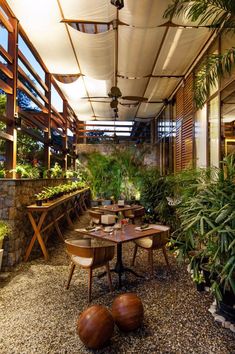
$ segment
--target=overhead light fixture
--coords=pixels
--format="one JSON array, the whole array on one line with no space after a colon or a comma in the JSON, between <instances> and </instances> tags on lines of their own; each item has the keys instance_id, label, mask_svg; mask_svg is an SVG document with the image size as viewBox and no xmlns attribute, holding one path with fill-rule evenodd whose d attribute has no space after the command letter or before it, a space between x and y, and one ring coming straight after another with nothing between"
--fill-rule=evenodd
<instances>
[{"instance_id":1,"label":"overhead light fixture","mask_svg":"<svg viewBox=\"0 0 235 354\"><path fill-rule=\"evenodd\" d=\"M116 6L118 10L121 10L124 6L124 0L111 0L111 4L115 6L115 8Z\"/></svg>"}]
</instances>

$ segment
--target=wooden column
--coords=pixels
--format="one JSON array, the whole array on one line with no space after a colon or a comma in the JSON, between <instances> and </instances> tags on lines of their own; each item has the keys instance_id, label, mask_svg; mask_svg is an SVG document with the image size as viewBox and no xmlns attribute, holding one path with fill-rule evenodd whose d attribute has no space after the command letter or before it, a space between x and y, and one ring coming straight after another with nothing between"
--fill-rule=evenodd
<instances>
[{"instance_id":1,"label":"wooden column","mask_svg":"<svg viewBox=\"0 0 235 354\"><path fill-rule=\"evenodd\" d=\"M50 73L46 73L45 82L48 88L48 90L45 94L48 100L48 104L46 104L46 106L48 110L48 112L46 116L45 127L46 125L47 130L44 134L44 166L46 169L50 169L50 143L49 145L51 138L51 75Z\"/></svg>"},{"instance_id":2,"label":"wooden column","mask_svg":"<svg viewBox=\"0 0 235 354\"><path fill-rule=\"evenodd\" d=\"M76 154L77 138L77 127L75 127L75 130L73 134L73 154L72 152L73 157L72 166L75 171L76 167Z\"/></svg>"},{"instance_id":3,"label":"wooden column","mask_svg":"<svg viewBox=\"0 0 235 354\"><path fill-rule=\"evenodd\" d=\"M17 144L17 132L15 128L15 118L17 115L17 76L18 54L18 20L14 18L9 18L10 23L11 23L13 28L13 32L8 32L9 37L8 38L8 51L12 58L14 62L8 64L9 68L13 74L13 78L7 80L8 85L12 88L12 94L8 94L7 96L6 117L7 115L6 129L6 133L7 133L13 136L13 140L6 140L6 168L8 171L16 168ZM12 173L11 176L15 178L15 173Z\"/></svg>"},{"instance_id":4,"label":"wooden column","mask_svg":"<svg viewBox=\"0 0 235 354\"><path fill-rule=\"evenodd\" d=\"M68 118L68 102L65 100L63 100L63 116L65 120L64 130L64 134L62 138L62 142L63 156L63 163L62 161L63 166L62 166L64 171L68 170L67 169L67 150L68 146L67 141L67 136Z\"/></svg>"}]
</instances>

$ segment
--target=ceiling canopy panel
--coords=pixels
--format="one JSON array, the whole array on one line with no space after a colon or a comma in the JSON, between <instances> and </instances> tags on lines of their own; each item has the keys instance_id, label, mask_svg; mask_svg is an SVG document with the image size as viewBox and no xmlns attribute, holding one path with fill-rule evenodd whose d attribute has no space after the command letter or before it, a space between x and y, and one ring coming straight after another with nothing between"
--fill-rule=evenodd
<instances>
[{"instance_id":1,"label":"ceiling canopy panel","mask_svg":"<svg viewBox=\"0 0 235 354\"><path fill-rule=\"evenodd\" d=\"M160 100L164 99L169 98L169 97L176 86L180 81L180 78L151 78L146 91L145 96L146 97L147 97L149 101L154 100Z\"/></svg>"},{"instance_id":2,"label":"ceiling canopy panel","mask_svg":"<svg viewBox=\"0 0 235 354\"><path fill-rule=\"evenodd\" d=\"M135 115L137 111L137 107L131 107L119 105L119 113L118 111L119 120L125 121L129 121L133 120L133 118Z\"/></svg>"},{"instance_id":3,"label":"ceiling canopy panel","mask_svg":"<svg viewBox=\"0 0 235 354\"><path fill-rule=\"evenodd\" d=\"M94 118L94 114L91 107L90 103L85 101L75 101L77 102L70 101L71 105L75 112L77 116L80 121L93 120Z\"/></svg>"},{"instance_id":4,"label":"ceiling canopy panel","mask_svg":"<svg viewBox=\"0 0 235 354\"><path fill-rule=\"evenodd\" d=\"M168 32L154 71L155 75L161 74L170 75L183 75L186 70L203 47L206 41L209 37L209 33L208 29L203 28L197 29L193 28L170 28Z\"/></svg>"},{"instance_id":5,"label":"ceiling canopy panel","mask_svg":"<svg viewBox=\"0 0 235 354\"><path fill-rule=\"evenodd\" d=\"M94 109L96 116L101 118L110 119L112 120L113 115L113 111L110 107L110 104L108 103L104 103L104 101L100 102L93 102L92 105Z\"/></svg>"},{"instance_id":6,"label":"ceiling canopy panel","mask_svg":"<svg viewBox=\"0 0 235 354\"><path fill-rule=\"evenodd\" d=\"M172 22L162 17L171 0L125 0L123 9L119 11L107 0L42 0L38 1L28 0L6 0L19 21L22 27L51 73L57 74L58 84L68 101L80 120L90 120L94 119L107 120L113 119L114 113L110 107L108 95L112 86L118 86L125 99L119 98L118 111L118 120L136 120L147 121L158 114L164 103L147 103L146 100L153 101L161 101L169 98L179 82L212 34L207 28L186 28L179 26L192 24L184 18L173 18ZM180 76L178 78L165 76ZM108 101L106 103L96 101ZM179 25L174 27L174 23Z\"/></svg>"},{"instance_id":7,"label":"ceiling canopy panel","mask_svg":"<svg viewBox=\"0 0 235 354\"><path fill-rule=\"evenodd\" d=\"M151 104L149 103L141 103L138 110L137 115L137 117L141 118L154 117L158 114L163 105L162 103Z\"/></svg>"},{"instance_id":8,"label":"ceiling canopy panel","mask_svg":"<svg viewBox=\"0 0 235 354\"><path fill-rule=\"evenodd\" d=\"M41 1L23 0L18 1L12 0L8 0L8 2L35 47L39 53L51 73L68 74L78 73L79 71L73 52L71 45L68 40L68 36L65 29L65 25L60 23L61 19L61 15L56 0L39 0Z\"/></svg>"},{"instance_id":9,"label":"ceiling canopy panel","mask_svg":"<svg viewBox=\"0 0 235 354\"><path fill-rule=\"evenodd\" d=\"M155 27L160 25L167 21L163 19L163 15L165 10L167 6L172 1L153 0L155 1L149 0L142 0L140 5L140 2L135 0L125 0L125 4L124 8L120 12L120 20L125 23L138 27Z\"/></svg>"},{"instance_id":10,"label":"ceiling canopy panel","mask_svg":"<svg viewBox=\"0 0 235 354\"><path fill-rule=\"evenodd\" d=\"M143 96L145 88L147 84L148 80L148 78L138 79L128 79L118 78L117 80L117 84L121 91L123 97L124 96Z\"/></svg>"},{"instance_id":11,"label":"ceiling canopy panel","mask_svg":"<svg viewBox=\"0 0 235 354\"><path fill-rule=\"evenodd\" d=\"M69 29L72 39L73 43L80 66L81 71L85 75L98 80L109 80L113 77L114 73L114 62L115 54L114 56L115 46L115 31L110 31L106 32L97 34L89 34L80 32L70 27Z\"/></svg>"},{"instance_id":12,"label":"ceiling canopy panel","mask_svg":"<svg viewBox=\"0 0 235 354\"><path fill-rule=\"evenodd\" d=\"M103 96L108 96L108 92L109 92L112 85L112 81L108 80L98 80L88 77L84 77L83 79L89 95L90 97Z\"/></svg>"},{"instance_id":13,"label":"ceiling canopy panel","mask_svg":"<svg viewBox=\"0 0 235 354\"><path fill-rule=\"evenodd\" d=\"M86 21L109 22L116 18L117 11L115 7L111 5L110 1L104 0L59 0L63 10L64 15L66 19L74 19Z\"/></svg>"},{"instance_id":14,"label":"ceiling canopy panel","mask_svg":"<svg viewBox=\"0 0 235 354\"><path fill-rule=\"evenodd\" d=\"M146 29L122 26L119 26L118 31L118 42L119 46L118 59L118 74L129 77L133 77L140 78L147 75L151 74L152 68L162 40L164 34L165 28L154 28Z\"/></svg>"}]
</instances>

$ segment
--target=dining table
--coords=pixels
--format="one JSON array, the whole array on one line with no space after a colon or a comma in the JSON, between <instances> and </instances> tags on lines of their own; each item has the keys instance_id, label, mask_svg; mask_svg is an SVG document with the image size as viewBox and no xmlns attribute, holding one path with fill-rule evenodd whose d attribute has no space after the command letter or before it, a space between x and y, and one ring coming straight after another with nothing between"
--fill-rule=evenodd
<instances>
[{"instance_id":1,"label":"dining table","mask_svg":"<svg viewBox=\"0 0 235 354\"><path fill-rule=\"evenodd\" d=\"M123 212L136 209L140 207L140 205L128 205L128 204L121 206L117 204L110 204L112 205L107 205L99 206L97 207L97 211L100 211L106 213L111 213L118 214L119 212Z\"/></svg>"},{"instance_id":2,"label":"dining table","mask_svg":"<svg viewBox=\"0 0 235 354\"><path fill-rule=\"evenodd\" d=\"M115 266L111 271L118 274L118 285L120 289L122 286L122 276L125 272L129 272L138 277L143 277L138 274L132 269L125 266L123 262L123 254L122 249L123 243L129 242L141 238L145 237L154 236L161 233L162 230L157 229L157 225L155 226L150 226L143 230L135 225L131 224L126 224L128 225L123 225L121 229L97 227L93 229L87 228L76 229L77 232L83 235L104 240L110 241L116 244L117 250L116 262ZM111 231L105 231L109 229Z\"/></svg>"}]
</instances>

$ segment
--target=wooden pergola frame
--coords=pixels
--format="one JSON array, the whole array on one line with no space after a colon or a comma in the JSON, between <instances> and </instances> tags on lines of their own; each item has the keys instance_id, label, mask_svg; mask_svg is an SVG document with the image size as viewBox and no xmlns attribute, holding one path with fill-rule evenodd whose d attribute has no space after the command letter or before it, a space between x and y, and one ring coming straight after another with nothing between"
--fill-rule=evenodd
<instances>
[{"instance_id":1,"label":"wooden pergola frame","mask_svg":"<svg viewBox=\"0 0 235 354\"><path fill-rule=\"evenodd\" d=\"M63 157L62 162L63 168L67 170L68 148L67 128L73 133L73 139L72 150L70 153L73 167L75 167L76 153L76 147L78 131L78 120L72 108L68 103L65 97L39 55L10 9L5 0L0 0L0 23L8 31L8 48L6 51L0 44L0 55L7 64L0 63L0 70L6 80L0 79L0 87L5 93L7 97L6 111L6 115L0 117L0 120L6 123L6 132L0 132L0 139L6 140L6 159L5 166L8 171L16 168L17 154L17 139L16 118L19 116L24 123L22 130L27 134L36 139L44 144L44 168L50 169L50 157L51 135L52 129L62 136L62 145L60 149ZM31 52L44 71L46 80L42 80L29 61L18 47L18 40L20 34ZM26 111L21 109L17 103L17 90L22 91L39 109L39 111ZM63 101L63 112L58 112L51 102L51 96L52 84ZM34 80L32 80L19 64L19 59L30 73ZM43 137L36 133L32 128L37 128L43 131ZM35 95L27 88L31 87ZM13 178L15 173L12 173Z\"/></svg>"}]
</instances>

